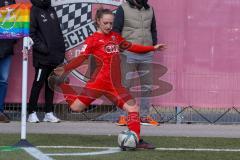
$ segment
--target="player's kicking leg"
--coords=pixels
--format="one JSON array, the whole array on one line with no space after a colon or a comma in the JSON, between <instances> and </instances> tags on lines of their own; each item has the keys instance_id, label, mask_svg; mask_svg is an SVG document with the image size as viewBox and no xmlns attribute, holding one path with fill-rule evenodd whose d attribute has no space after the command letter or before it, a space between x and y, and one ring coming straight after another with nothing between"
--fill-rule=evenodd
<instances>
[{"instance_id":1,"label":"player's kicking leg","mask_svg":"<svg viewBox=\"0 0 240 160\"><path fill-rule=\"evenodd\" d=\"M155 149L155 147L154 145L147 142L140 138L140 122L139 111L139 107L136 103L135 100L131 99L132 100L128 100L123 106L123 108L128 114L127 125L129 129L129 130L134 131L137 135L139 139L139 141L137 145L137 148L142 149Z\"/></svg>"}]
</instances>

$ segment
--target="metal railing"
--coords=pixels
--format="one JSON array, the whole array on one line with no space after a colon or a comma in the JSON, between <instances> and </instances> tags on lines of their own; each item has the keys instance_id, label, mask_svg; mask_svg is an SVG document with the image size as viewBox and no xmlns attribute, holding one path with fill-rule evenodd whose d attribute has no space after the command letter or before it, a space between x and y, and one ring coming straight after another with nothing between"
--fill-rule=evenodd
<instances>
[{"instance_id":1,"label":"metal railing","mask_svg":"<svg viewBox=\"0 0 240 160\"><path fill-rule=\"evenodd\" d=\"M165 106L160 106L152 105L150 111L153 118L161 123L179 123L177 124L184 123L197 123L220 124L240 124L240 109L236 107L216 108L203 108L192 106L181 107ZM73 112L68 108L66 104L54 104L54 112L61 120L72 121L110 121L114 122L118 120L118 117L123 113L116 106L112 105L102 105L100 106L92 105L87 109L84 112L80 113ZM19 121L21 116L21 104L5 104L5 113L14 121ZM43 109L43 105L39 104L37 113L40 119L43 119L44 114Z\"/></svg>"}]
</instances>

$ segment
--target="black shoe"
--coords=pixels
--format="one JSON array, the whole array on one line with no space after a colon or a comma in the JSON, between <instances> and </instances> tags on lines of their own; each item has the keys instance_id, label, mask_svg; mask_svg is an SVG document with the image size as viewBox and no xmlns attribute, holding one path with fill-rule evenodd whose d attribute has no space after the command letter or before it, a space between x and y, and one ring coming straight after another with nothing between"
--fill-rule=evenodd
<instances>
[{"instance_id":1,"label":"black shoe","mask_svg":"<svg viewBox=\"0 0 240 160\"><path fill-rule=\"evenodd\" d=\"M138 144L137 144L136 148L141 149L155 149L156 147L154 145L144 141L143 139L140 139Z\"/></svg>"},{"instance_id":2,"label":"black shoe","mask_svg":"<svg viewBox=\"0 0 240 160\"><path fill-rule=\"evenodd\" d=\"M10 121L9 117L3 113L1 111L0 114L0 123L9 123Z\"/></svg>"}]
</instances>

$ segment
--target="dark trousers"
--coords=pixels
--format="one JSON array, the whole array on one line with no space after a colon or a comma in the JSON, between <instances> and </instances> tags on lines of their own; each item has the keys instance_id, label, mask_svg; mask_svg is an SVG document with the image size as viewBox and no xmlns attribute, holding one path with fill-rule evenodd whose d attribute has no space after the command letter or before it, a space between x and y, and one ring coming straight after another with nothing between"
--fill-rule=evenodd
<instances>
[{"instance_id":1,"label":"dark trousers","mask_svg":"<svg viewBox=\"0 0 240 160\"><path fill-rule=\"evenodd\" d=\"M40 92L44 85L45 83L45 111L46 113L54 111L53 110L53 103L54 91L48 87L48 77L55 67L51 66L41 66L35 68L35 77L32 85L31 92L30 96L28 109L29 113L31 113L35 111L37 111L37 104L39 97Z\"/></svg>"}]
</instances>

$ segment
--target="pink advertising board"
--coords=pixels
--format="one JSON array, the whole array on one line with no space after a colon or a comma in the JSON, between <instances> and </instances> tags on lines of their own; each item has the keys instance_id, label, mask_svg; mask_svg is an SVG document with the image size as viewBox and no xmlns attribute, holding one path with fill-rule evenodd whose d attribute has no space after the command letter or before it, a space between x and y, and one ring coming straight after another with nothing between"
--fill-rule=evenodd
<instances>
[{"instance_id":1,"label":"pink advertising board","mask_svg":"<svg viewBox=\"0 0 240 160\"><path fill-rule=\"evenodd\" d=\"M162 65L168 68L168 71L158 79L172 84L172 90L162 95L151 98L153 104L161 106L180 106L213 107L240 107L240 53L240 15L240 0L157 0L148 0L154 9L157 23L159 43L167 43L167 50L160 52L156 52L154 62ZM17 45L15 49L9 82L9 87L6 102L17 103L21 102L21 79L22 75L21 40ZM65 39L69 46L66 56L80 48L80 40L74 39ZM29 57L28 94L28 98L34 74L34 69L31 62L31 53ZM105 1L103 6L115 9L120 4L120 0L109 0L109 2ZM64 100L60 94L56 94L55 101L57 103ZM88 1L92 4L92 9L93 15L95 10L99 5L94 4L92 0ZM78 3L83 0L69 0L68 3L73 2ZM73 77L73 82L77 84L78 80ZM64 4L56 4L56 0L54 5L59 6ZM39 100L43 101L43 94ZM91 22L88 22L90 29L91 27ZM72 35L66 32L70 36ZM84 3L88 2L87 0Z\"/></svg>"}]
</instances>

